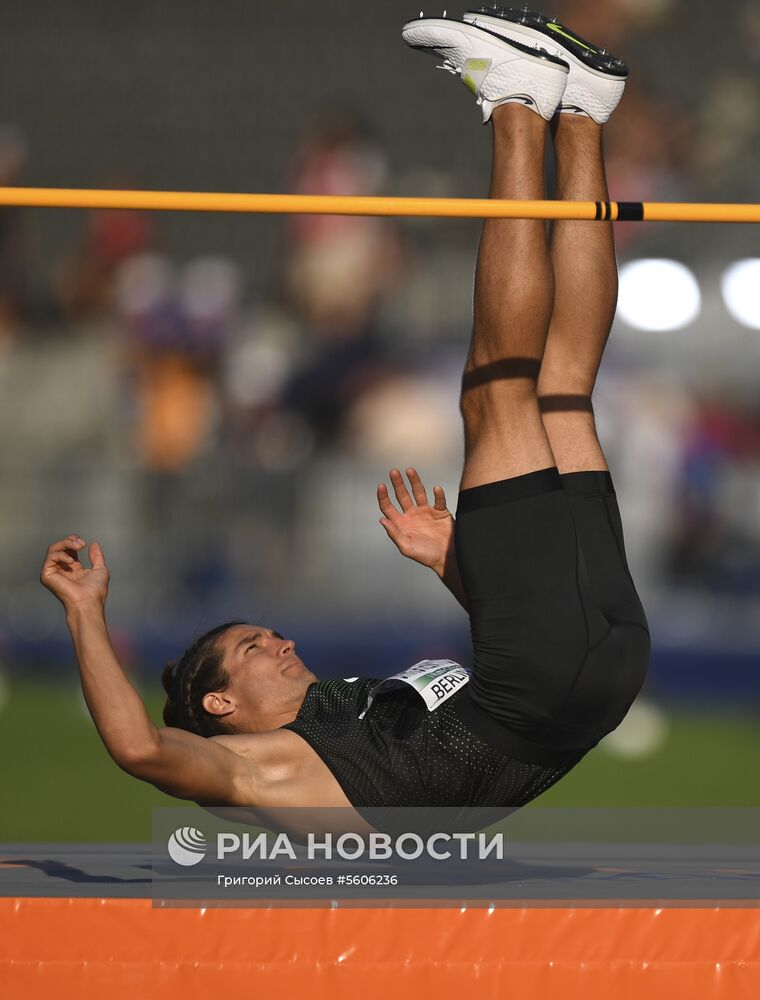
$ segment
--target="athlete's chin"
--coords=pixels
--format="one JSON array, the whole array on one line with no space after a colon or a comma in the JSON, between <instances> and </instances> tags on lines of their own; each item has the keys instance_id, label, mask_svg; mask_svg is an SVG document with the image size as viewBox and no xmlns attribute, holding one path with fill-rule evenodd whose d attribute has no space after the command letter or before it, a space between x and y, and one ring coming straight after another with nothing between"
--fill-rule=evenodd
<instances>
[{"instance_id":1,"label":"athlete's chin","mask_svg":"<svg viewBox=\"0 0 760 1000\"><path fill-rule=\"evenodd\" d=\"M283 668L282 673L309 673L308 669L299 657L295 657Z\"/></svg>"},{"instance_id":2,"label":"athlete's chin","mask_svg":"<svg viewBox=\"0 0 760 1000\"><path fill-rule=\"evenodd\" d=\"M302 660L298 659L297 663L292 664L287 671L289 677L300 685L306 687L319 681L316 675L304 664Z\"/></svg>"}]
</instances>

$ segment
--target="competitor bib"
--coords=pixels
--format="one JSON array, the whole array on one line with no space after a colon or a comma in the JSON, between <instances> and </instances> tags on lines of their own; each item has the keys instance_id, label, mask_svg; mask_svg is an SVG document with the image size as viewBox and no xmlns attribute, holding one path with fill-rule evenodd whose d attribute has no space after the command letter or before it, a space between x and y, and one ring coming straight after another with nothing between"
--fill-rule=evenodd
<instances>
[{"instance_id":1,"label":"competitor bib","mask_svg":"<svg viewBox=\"0 0 760 1000\"><path fill-rule=\"evenodd\" d=\"M421 696L429 711L435 710L469 681L471 671L453 661L447 660L424 660L397 674L383 680L373 687L368 696L364 709L358 717L363 720L377 695L408 686Z\"/></svg>"}]
</instances>

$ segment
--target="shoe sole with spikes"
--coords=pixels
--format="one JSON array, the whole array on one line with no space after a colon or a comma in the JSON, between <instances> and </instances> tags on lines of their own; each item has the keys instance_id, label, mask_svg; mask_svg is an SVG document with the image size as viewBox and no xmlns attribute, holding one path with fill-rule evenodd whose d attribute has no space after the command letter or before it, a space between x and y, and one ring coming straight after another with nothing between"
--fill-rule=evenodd
<instances>
[{"instance_id":1,"label":"shoe sole with spikes","mask_svg":"<svg viewBox=\"0 0 760 1000\"><path fill-rule=\"evenodd\" d=\"M464 15L465 22L496 33L509 40L524 44L539 44L549 52L567 62L569 71L566 91L559 112L588 116L601 125L607 121L622 97L629 70L621 59L587 41L557 20L526 9L484 6L477 9L468 10Z\"/></svg>"},{"instance_id":2,"label":"shoe sole with spikes","mask_svg":"<svg viewBox=\"0 0 760 1000\"><path fill-rule=\"evenodd\" d=\"M550 121L555 113L564 93L569 70L566 62L533 44L527 44L504 37L487 28L452 19L423 17L404 24L401 36L410 47L443 58L442 68L459 77L476 97L482 108L484 124L489 120L495 107L505 103L520 103Z\"/></svg>"}]
</instances>

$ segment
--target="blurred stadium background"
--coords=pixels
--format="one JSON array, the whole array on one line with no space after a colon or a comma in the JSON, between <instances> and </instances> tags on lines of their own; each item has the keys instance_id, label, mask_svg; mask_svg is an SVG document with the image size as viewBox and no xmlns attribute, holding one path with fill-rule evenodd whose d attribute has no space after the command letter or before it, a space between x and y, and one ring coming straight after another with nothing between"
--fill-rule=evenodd
<instances>
[{"instance_id":1,"label":"blurred stadium background","mask_svg":"<svg viewBox=\"0 0 760 1000\"><path fill-rule=\"evenodd\" d=\"M397 555L377 523L373 490L391 465L417 464L427 481L442 481L453 504L461 456L456 387L468 335L477 223L16 210L0 210L0 668L1 840L148 839L151 806L167 800L118 772L105 755L82 704L61 610L36 580L48 541L73 531L101 540L112 571L110 621L121 655L159 718L159 669L195 634L231 616L261 621L295 638L305 659L321 676L389 673L428 655L468 660L466 620L435 580ZM345 1L213 4L206 1L61 4L39 0L7 9L0 39L0 184L359 194L482 196L487 192L490 142L466 93L401 44L399 26L419 10L396 0L365 8ZM598 388L596 410L622 504L630 558L653 628L654 660L644 698L623 729L532 808L548 805L758 805L760 765L760 250L757 227L623 224L617 227L622 274L620 311ZM634 70L624 102L608 131L609 182L614 200L760 201L760 8L750 0L723 0L719 14L704 0L558 0L552 12L625 58Z\"/></svg>"}]
</instances>

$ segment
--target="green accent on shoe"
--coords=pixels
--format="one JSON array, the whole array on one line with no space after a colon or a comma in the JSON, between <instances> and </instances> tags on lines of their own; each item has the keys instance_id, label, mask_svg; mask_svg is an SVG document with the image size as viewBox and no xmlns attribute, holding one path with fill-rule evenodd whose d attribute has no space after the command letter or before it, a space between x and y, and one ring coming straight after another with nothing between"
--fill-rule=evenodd
<instances>
[{"instance_id":1,"label":"green accent on shoe","mask_svg":"<svg viewBox=\"0 0 760 1000\"><path fill-rule=\"evenodd\" d=\"M476 96L492 63L491 59L469 59L464 63L462 78L463 82L472 93Z\"/></svg>"},{"instance_id":2,"label":"green accent on shoe","mask_svg":"<svg viewBox=\"0 0 760 1000\"><path fill-rule=\"evenodd\" d=\"M597 51L590 46L571 35L562 27L559 24L551 22L547 22L545 28L553 32L562 36L577 45L587 50L593 54L598 54Z\"/></svg>"}]
</instances>

